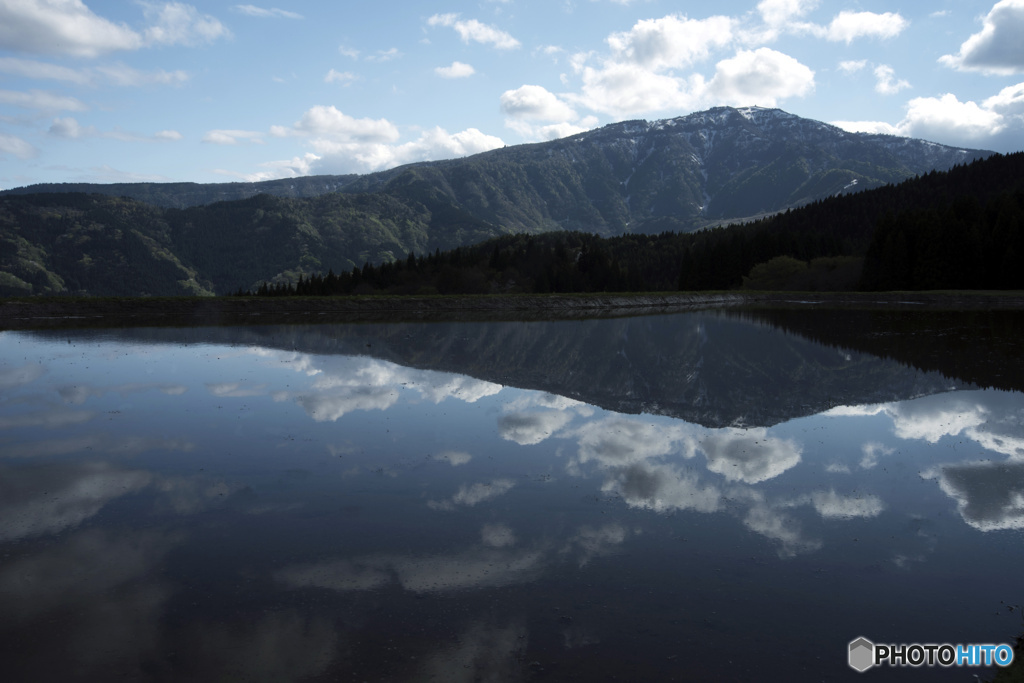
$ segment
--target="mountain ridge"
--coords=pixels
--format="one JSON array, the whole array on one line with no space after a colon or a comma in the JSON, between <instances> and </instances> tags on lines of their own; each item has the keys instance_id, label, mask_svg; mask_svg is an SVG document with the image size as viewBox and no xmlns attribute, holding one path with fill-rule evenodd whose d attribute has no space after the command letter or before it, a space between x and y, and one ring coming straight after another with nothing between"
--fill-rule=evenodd
<instances>
[{"instance_id":1,"label":"mountain ridge","mask_svg":"<svg viewBox=\"0 0 1024 683\"><path fill-rule=\"evenodd\" d=\"M443 197L447 202L504 231L533 233L559 229L591 231L605 236L633 232L689 231L724 221L736 221L783 211L837 194L876 187L991 155L990 151L954 147L908 138L847 132L829 124L799 117L779 109L721 107L658 121L624 121L552 141L509 146L458 159L418 162L368 174L308 176L250 183L39 184L2 191L0 196L70 191L125 196L165 208L181 208L246 198L263 193L283 197L308 198L331 192L391 194L407 201L419 201L424 193Z\"/></svg>"}]
</instances>

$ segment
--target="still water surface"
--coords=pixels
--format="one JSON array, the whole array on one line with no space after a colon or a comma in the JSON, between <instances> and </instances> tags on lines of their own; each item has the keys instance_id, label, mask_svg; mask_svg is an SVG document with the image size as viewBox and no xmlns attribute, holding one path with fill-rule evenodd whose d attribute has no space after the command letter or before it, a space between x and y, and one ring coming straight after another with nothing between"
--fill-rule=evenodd
<instances>
[{"instance_id":1,"label":"still water surface","mask_svg":"<svg viewBox=\"0 0 1024 683\"><path fill-rule=\"evenodd\" d=\"M972 680L982 669L874 670L858 675L847 666L846 645L859 635L881 643L1008 643L1024 629L1016 604L1024 603L1024 403L1018 378L1020 313L1001 317L800 311L695 313L588 321L324 325L235 328L0 332L0 679L5 680L486 681L545 680Z\"/></svg>"}]
</instances>

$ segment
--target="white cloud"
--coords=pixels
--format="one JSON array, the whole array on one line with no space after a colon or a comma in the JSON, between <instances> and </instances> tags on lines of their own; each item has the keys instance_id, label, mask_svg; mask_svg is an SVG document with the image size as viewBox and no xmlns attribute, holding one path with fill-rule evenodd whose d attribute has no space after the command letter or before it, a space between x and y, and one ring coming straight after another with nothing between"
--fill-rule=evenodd
<instances>
[{"instance_id":1,"label":"white cloud","mask_svg":"<svg viewBox=\"0 0 1024 683\"><path fill-rule=\"evenodd\" d=\"M200 14L195 7L182 3L171 2L160 5L153 3L143 3L147 19L156 22L145 30L145 36L148 44L177 45L195 45L212 42L219 38L230 36L230 31L214 17Z\"/></svg>"},{"instance_id":2,"label":"white cloud","mask_svg":"<svg viewBox=\"0 0 1024 683\"><path fill-rule=\"evenodd\" d=\"M875 91L881 94L888 95L896 94L902 90L911 87L910 83L905 80L896 78L894 69L887 65L880 65L875 68L874 73L877 79Z\"/></svg>"},{"instance_id":3,"label":"white cloud","mask_svg":"<svg viewBox=\"0 0 1024 683\"><path fill-rule=\"evenodd\" d=\"M0 104L4 104L29 109L44 111L83 111L87 109L86 105L79 100L73 97L61 95L39 90L31 90L27 92L0 90Z\"/></svg>"},{"instance_id":4,"label":"white cloud","mask_svg":"<svg viewBox=\"0 0 1024 683\"><path fill-rule=\"evenodd\" d=\"M262 18L277 18L302 19L303 16L294 12L277 8L266 9L251 5L235 5L234 9L239 12L250 16Z\"/></svg>"},{"instance_id":5,"label":"white cloud","mask_svg":"<svg viewBox=\"0 0 1024 683\"><path fill-rule=\"evenodd\" d=\"M23 139L12 135L0 133L0 156L10 155L20 160L27 160L33 158L38 154L38 150L32 145Z\"/></svg>"},{"instance_id":6,"label":"white cloud","mask_svg":"<svg viewBox=\"0 0 1024 683\"><path fill-rule=\"evenodd\" d=\"M581 93L568 97L593 110L621 117L650 112L693 109L698 101L697 91L703 86L703 80L699 75L691 76L689 81L666 74L659 74L633 64L607 61L600 68L582 67L581 76L583 82Z\"/></svg>"},{"instance_id":7,"label":"white cloud","mask_svg":"<svg viewBox=\"0 0 1024 683\"><path fill-rule=\"evenodd\" d=\"M372 62L386 62L404 56L398 49L393 47L387 50L379 50L376 54L368 56L365 59Z\"/></svg>"},{"instance_id":8,"label":"white cloud","mask_svg":"<svg viewBox=\"0 0 1024 683\"><path fill-rule=\"evenodd\" d=\"M499 98L501 110L508 116L518 119L544 120L561 122L575 120L578 116L576 111L553 94L541 86L533 85L524 85L516 89L505 91Z\"/></svg>"},{"instance_id":9,"label":"white cloud","mask_svg":"<svg viewBox=\"0 0 1024 683\"><path fill-rule=\"evenodd\" d=\"M438 67L434 69L435 73L444 78L453 79L469 77L475 74L475 70L471 65L457 61L453 61L451 65L447 67Z\"/></svg>"},{"instance_id":10,"label":"white cloud","mask_svg":"<svg viewBox=\"0 0 1024 683\"><path fill-rule=\"evenodd\" d=\"M723 16L715 16L700 20L694 20L678 15L669 15L659 19L640 20L629 31L610 35L607 41L613 52L613 61L631 63L653 71L682 68L707 59L713 49L727 45L732 39L734 20Z\"/></svg>"},{"instance_id":11,"label":"white cloud","mask_svg":"<svg viewBox=\"0 0 1024 683\"><path fill-rule=\"evenodd\" d=\"M251 142L259 144L263 143L264 134L257 131L253 131L224 129L210 130L203 136L202 141L206 143L221 145L235 145L247 142Z\"/></svg>"},{"instance_id":12,"label":"white cloud","mask_svg":"<svg viewBox=\"0 0 1024 683\"><path fill-rule=\"evenodd\" d=\"M149 72L144 72L120 63L106 64L93 67L73 68L38 61L8 57L0 59L0 72L35 79L54 80L92 86L103 84L132 87L153 84L162 84L177 85L185 82L190 78L186 72L179 70L171 72L160 70Z\"/></svg>"},{"instance_id":13,"label":"white cloud","mask_svg":"<svg viewBox=\"0 0 1024 683\"><path fill-rule=\"evenodd\" d=\"M353 82L358 79L357 75L350 72L339 72L332 68L324 78L324 82L329 83L340 83L345 86L349 85Z\"/></svg>"},{"instance_id":14,"label":"white cloud","mask_svg":"<svg viewBox=\"0 0 1024 683\"><path fill-rule=\"evenodd\" d=\"M162 130L154 134L154 140L175 141L183 139L183 135L179 132L175 130Z\"/></svg>"},{"instance_id":15,"label":"white cloud","mask_svg":"<svg viewBox=\"0 0 1024 683\"><path fill-rule=\"evenodd\" d=\"M948 67L963 71L976 71L995 74L1012 74L1024 71L1024 42L1021 37L1024 33L1024 0L1002 0L995 4L983 21L983 27L981 31L970 36L961 46L957 55L943 55L938 61Z\"/></svg>"},{"instance_id":16,"label":"white cloud","mask_svg":"<svg viewBox=\"0 0 1024 683\"><path fill-rule=\"evenodd\" d=\"M91 57L117 50L133 50L142 47L144 41L140 35L124 24L116 24L95 14L80 0L24 0L17 2L0 2L0 43L7 49L44 54L66 54L83 57Z\"/></svg>"},{"instance_id":17,"label":"white cloud","mask_svg":"<svg viewBox=\"0 0 1024 683\"><path fill-rule=\"evenodd\" d=\"M863 69L867 66L867 60L849 60L840 62L839 69L845 73L850 74L855 73Z\"/></svg>"},{"instance_id":18,"label":"white cloud","mask_svg":"<svg viewBox=\"0 0 1024 683\"><path fill-rule=\"evenodd\" d=\"M468 21L458 19L459 14L450 13L446 14L436 14L430 17L427 22L429 26L443 26L453 28L465 43L472 41L480 43L493 45L495 48L504 50L518 48L521 43L509 34L492 26L484 24L474 19Z\"/></svg>"},{"instance_id":19,"label":"white cloud","mask_svg":"<svg viewBox=\"0 0 1024 683\"><path fill-rule=\"evenodd\" d=\"M463 157L501 147L505 144L500 138L485 134L473 127L453 134L438 126L421 133L418 139L400 144L388 144L373 141L320 138L313 140L312 144L318 158L314 165L317 172L325 173L338 172L363 172L380 170L412 162Z\"/></svg>"},{"instance_id":20,"label":"white cloud","mask_svg":"<svg viewBox=\"0 0 1024 683\"><path fill-rule=\"evenodd\" d=\"M813 9L819 4L819 0L761 0L756 7L764 22L772 26L782 26L803 15Z\"/></svg>"},{"instance_id":21,"label":"white cloud","mask_svg":"<svg viewBox=\"0 0 1024 683\"><path fill-rule=\"evenodd\" d=\"M94 128L90 127L84 128L80 126L76 119L69 117L64 118L55 118L48 132L51 136L67 139L77 139L94 135L96 132Z\"/></svg>"},{"instance_id":22,"label":"white cloud","mask_svg":"<svg viewBox=\"0 0 1024 683\"><path fill-rule=\"evenodd\" d=\"M792 57L763 46L754 51L739 51L735 57L719 62L714 78L708 83L708 96L716 102L739 105L755 104L772 108L781 99L807 96L814 88L814 71Z\"/></svg>"},{"instance_id":23,"label":"white cloud","mask_svg":"<svg viewBox=\"0 0 1024 683\"><path fill-rule=\"evenodd\" d=\"M898 36L910 23L899 14L888 12L881 14L870 12L861 12L841 11L832 21L827 28L821 33L830 41L851 43L855 39L863 37L872 37L886 39Z\"/></svg>"},{"instance_id":24,"label":"white cloud","mask_svg":"<svg viewBox=\"0 0 1024 683\"><path fill-rule=\"evenodd\" d=\"M398 139L400 135L396 126L385 119L354 118L343 113L333 106L318 105L308 110L294 126L293 131L300 134L319 136L327 140L340 141L379 142L392 142Z\"/></svg>"},{"instance_id":25,"label":"white cloud","mask_svg":"<svg viewBox=\"0 0 1024 683\"><path fill-rule=\"evenodd\" d=\"M833 125L852 132L880 133L933 140L952 145L1003 148L1013 151L1021 148L1020 138L1024 130L1024 82L1003 89L996 95L985 100L981 104L971 101L962 102L951 92L940 96L915 98L908 103L905 117L896 124L879 121L832 121Z\"/></svg>"}]
</instances>

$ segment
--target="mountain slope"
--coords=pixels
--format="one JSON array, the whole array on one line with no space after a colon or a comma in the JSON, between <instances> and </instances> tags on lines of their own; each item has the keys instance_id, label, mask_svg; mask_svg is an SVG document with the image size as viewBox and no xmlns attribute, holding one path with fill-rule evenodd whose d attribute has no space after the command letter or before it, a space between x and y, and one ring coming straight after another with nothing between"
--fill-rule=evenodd
<instances>
[{"instance_id":1,"label":"mountain slope","mask_svg":"<svg viewBox=\"0 0 1024 683\"><path fill-rule=\"evenodd\" d=\"M988 156L992 152L954 148L918 140L854 133L774 109L721 107L668 120L622 122L560 140L503 148L457 160L414 164L362 176L320 176L254 183L213 184L40 185L10 190L3 194L78 191L126 196L159 206L179 208L228 199L245 198L256 192L291 197L308 197L328 192L384 193L410 204L430 195L508 232L540 232L558 229L577 230L612 235L634 232L688 231L711 224L777 212L840 193L868 189Z\"/></svg>"}]
</instances>

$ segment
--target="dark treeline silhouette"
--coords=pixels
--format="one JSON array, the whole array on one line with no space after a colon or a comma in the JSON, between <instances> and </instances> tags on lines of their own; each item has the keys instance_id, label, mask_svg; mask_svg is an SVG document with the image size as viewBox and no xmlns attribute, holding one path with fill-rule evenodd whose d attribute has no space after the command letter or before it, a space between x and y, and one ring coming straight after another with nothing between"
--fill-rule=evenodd
<instances>
[{"instance_id":1,"label":"dark treeline silhouette","mask_svg":"<svg viewBox=\"0 0 1024 683\"><path fill-rule=\"evenodd\" d=\"M1024 289L1024 270L1019 262L1024 252L1024 153L999 155L863 193L835 197L753 222L691 233L631 234L608 238L580 232L507 235L466 247L425 255L409 254L406 259L334 273L303 275L297 283L264 284L255 292L236 292L260 295L431 294L523 293L757 289L831 290Z\"/></svg>"}]
</instances>

